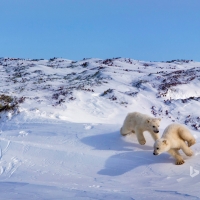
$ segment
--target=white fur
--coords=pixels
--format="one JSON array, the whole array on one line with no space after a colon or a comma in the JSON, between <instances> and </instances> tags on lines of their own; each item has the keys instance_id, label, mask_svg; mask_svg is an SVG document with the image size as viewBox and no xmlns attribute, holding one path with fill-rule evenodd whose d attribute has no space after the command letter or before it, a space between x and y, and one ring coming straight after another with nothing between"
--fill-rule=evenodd
<instances>
[{"instance_id":1,"label":"white fur","mask_svg":"<svg viewBox=\"0 0 200 200\"><path fill-rule=\"evenodd\" d=\"M154 140L156 140L160 138L158 133L159 131L159 126L161 119L159 118L154 118L150 116L138 112L134 112L128 114L125 119L122 127L120 131L122 136L124 136L131 133L135 133L137 137L138 141L141 145L143 145L147 142L146 141L144 137L143 132L146 131L150 132L150 133Z\"/></svg>"},{"instance_id":2,"label":"white fur","mask_svg":"<svg viewBox=\"0 0 200 200\"><path fill-rule=\"evenodd\" d=\"M184 126L180 124L171 124L165 129L163 134L161 138L156 141L154 145L154 155L158 155L164 152L167 152L173 156L176 160L176 164L179 165L183 164L184 162L183 158L181 156L178 151L178 150L182 149L183 152L188 156L192 156L193 154L192 150L189 147L196 143L195 139L188 129ZM186 143L187 141L187 145Z\"/></svg>"}]
</instances>

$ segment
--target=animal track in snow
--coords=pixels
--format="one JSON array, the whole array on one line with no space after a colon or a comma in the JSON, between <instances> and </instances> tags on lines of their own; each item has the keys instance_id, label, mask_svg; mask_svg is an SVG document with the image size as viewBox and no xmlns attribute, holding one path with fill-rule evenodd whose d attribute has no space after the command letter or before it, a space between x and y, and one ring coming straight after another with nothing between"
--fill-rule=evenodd
<instances>
[{"instance_id":1,"label":"animal track in snow","mask_svg":"<svg viewBox=\"0 0 200 200\"><path fill-rule=\"evenodd\" d=\"M23 137L28 135L29 134L25 131L21 131L18 133L20 134L18 135Z\"/></svg>"},{"instance_id":2,"label":"animal track in snow","mask_svg":"<svg viewBox=\"0 0 200 200\"><path fill-rule=\"evenodd\" d=\"M86 125L83 127L87 130L89 130L93 128L91 125Z\"/></svg>"}]
</instances>

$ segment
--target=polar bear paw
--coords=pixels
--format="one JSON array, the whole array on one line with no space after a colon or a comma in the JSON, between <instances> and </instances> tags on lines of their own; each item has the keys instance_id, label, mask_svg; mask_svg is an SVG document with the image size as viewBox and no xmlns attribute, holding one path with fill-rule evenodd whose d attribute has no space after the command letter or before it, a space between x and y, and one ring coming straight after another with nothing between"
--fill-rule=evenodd
<instances>
[{"instance_id":1,"label":"polar bear paw","mask_svg":"<svg viewBox=\"0 0 200 200\"><path fill-rule=\"evenodd\" d=\"M139 142L141 145L145 145L146 141L147 140L139 140Z\"/></svg>"},{"instance_id":2,"label":"polar bear paw","mask_svg":"<svg viewBox=\"0 0 200 200\"><path fill-rule=\"evenodd\" d=\"M186 155L188 156L192 156L193 155L193 151L191 149L189 152L188 151Z\"/></svg>"},{"instance_id":3,"label":"polar bear paw","mask_svg":"<svg viewBox=\"0 0 200 200\"><path fill-rule=\"evenodd\" d=\"M177 160L176 163L176 165L181 165L185 163L185 162L182 158L181 160Z\"/></svg>"},{"instance_id":4,"label":"polar bear paw","mask_svg":"<svg viewBox=\"0 0 200 200\"><path fill-rule=\"evenodd\" d=\"M192 139L188 141L188 147L189 147L195 144L196 140L195 142L195 139Z\"/></svg>"}]
</instances>

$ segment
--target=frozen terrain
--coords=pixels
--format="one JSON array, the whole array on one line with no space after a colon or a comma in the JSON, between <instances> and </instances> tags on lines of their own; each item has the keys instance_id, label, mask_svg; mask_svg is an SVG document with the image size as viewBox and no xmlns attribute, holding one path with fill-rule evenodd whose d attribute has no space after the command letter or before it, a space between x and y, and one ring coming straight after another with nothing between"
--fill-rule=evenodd
<instances>
[{"instance_id":1,"label":"frozen terrain","mask_svg":"<svg viewBox=\"0 0 200 200\"><path fill-rule=\"evenodd\" d=\"M0 187L0 200L18 200L27 199L32 200L71 199L76 200L109 199L129 200L136 199L200 199L200 174L194 177L190 177L190 168L200 170L200 141L199 137L200 125L200 63L188 60L176 60L164 62L149 62L139 61L127 58L116 58L103 60L99 59L84 59L80 61L74 61L58 58L47 60L39 59L31 60L8 58L0 58ZM192 157L184 156L185 164L180 166L174 165L174 159L167 154L153 156L153 141L148 133L144 133L148 143L143 146L139 145L134 134L124 137L120 136L119 130L127 113L137 111L162 118L161 127L161 133L166 126L174 122L185 124L196 138L198 143L191 147L196 154Z\"/></svg>"}]
</instances>

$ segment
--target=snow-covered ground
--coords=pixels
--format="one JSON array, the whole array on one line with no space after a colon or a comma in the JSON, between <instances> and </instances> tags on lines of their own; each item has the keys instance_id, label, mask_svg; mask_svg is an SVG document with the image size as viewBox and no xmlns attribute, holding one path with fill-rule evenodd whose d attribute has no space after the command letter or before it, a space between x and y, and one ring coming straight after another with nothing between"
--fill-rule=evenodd
<instances>
[{"instance_id":1,"label":"snow-covered ground","mask_svg":"<svg viewBox=\"0 0 200 200\"><path fill-rule=\"evenodd\" d=\"M200 63L186 60L177 60L165 62L147 62L124 58L118 58L102 60L98 59L85 59L77 62L59 58L53 58L49 60L36 59L32 60L5 58L0 58L0 110L4 103L5 96L11 97L16 106L12 111L0 112L0 200L19 199L39 200L44 199L85 199L119 199L123 200L136 199L200 199L200 174L194 177L190 176L190 169L200 170L200 141L199 137L200 123ZM153 155L153 141L149 134L145 133L147 144L143 146L138 144L134 134L122 137L119 132L120 128L127 113L137 111L161 118L161 133L166 126L174 122L185 124L196 138L197 142L192 148L195 153L193 157L184 156L185 164L180 166L174 165L174 160L169 154Z\"/></svg>"}]
</instances>

